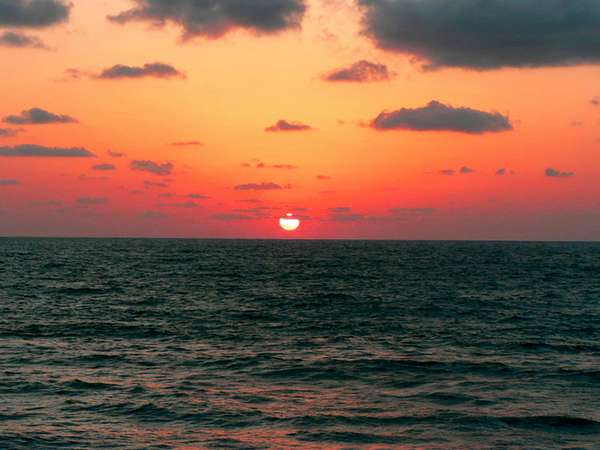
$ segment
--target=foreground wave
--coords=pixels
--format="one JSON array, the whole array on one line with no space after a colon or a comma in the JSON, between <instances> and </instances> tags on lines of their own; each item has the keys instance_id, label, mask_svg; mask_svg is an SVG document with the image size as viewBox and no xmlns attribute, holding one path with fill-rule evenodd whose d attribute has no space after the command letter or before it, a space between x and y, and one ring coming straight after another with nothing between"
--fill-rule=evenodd
<instances>
[{"instance_id":1,"label":"foreground wave","mask_svg":"<svg viewBox=\"0 0 600 450\"><path fill-rule=\"evenodd\" d=\"M214 241L0 239L0 383L0 449L108 448L126 449L203 448L358 448L445 449L596 448L600 438L600 262L600 244Z\"/></svg>"}]
</instances>

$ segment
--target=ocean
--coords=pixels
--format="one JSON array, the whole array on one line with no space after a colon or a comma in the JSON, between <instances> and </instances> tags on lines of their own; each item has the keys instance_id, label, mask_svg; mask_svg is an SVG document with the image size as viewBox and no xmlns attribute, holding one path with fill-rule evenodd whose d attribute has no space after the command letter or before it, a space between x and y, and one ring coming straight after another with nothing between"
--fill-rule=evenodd
<instances>
[{"instance_id":1,"label":"ocean","mask_svg":"<svg viewBox=\"0 0 600 450\"><path fill-rule=\"evenodd\" d=\"M578 243L166 240L105 239L5 239L0 240L0 449L343 449L600 449L600 244Z\"/></svg>"}]
</instances>

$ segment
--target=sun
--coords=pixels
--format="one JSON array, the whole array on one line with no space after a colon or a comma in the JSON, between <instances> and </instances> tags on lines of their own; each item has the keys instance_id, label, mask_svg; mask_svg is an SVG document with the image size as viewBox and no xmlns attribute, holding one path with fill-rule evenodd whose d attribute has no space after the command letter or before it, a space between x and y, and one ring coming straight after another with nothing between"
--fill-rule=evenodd
<instances>
[{"instance_id":1,"label":"sun","mask_svg":"<svg viewBox=\"0 0 600 450\"><path fill-rule=\"evenodd\" d=\"M300 221L299 219L294 217L292 213L287 213L284 217L280 218L279 223L282 229L286 231L294 231L298 229L300 225Z\"/></svg>"}]
</instances>

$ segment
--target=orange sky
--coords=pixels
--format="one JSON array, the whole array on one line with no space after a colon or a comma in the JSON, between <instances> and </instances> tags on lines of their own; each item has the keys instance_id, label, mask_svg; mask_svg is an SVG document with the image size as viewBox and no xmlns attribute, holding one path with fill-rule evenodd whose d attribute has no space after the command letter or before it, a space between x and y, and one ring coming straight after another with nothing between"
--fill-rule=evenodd
<instances>
[{"instance_id":1,"label":"orange sky","mask_svg":"<svg viewBox=\"0 0 600 450\"><path fill-rule=\"evenodd\" d=\"M172 24L157 28L146 22L118 24L106 19L133 6L130 0L74 0L68 20L46 28L16 27L19 31L42 39L50 49L0 47L2 62L0 90L0 117L16 115L33 107L75 118L79 122L32 125L0 124L1 129L23 129L15 137L0 137L0 149L29 144L60 148L82 147L97 155L93 158L1 157L0 180L15 180L16 184L0 181L0 235L67 236L132 236L454 239L600 239L600 108L590 102L599 93L600 68L590 65L477 71L462 67L424 71L405 54L381 50L361 30L361 12L352 0L309 0L301 28L261 36L238 27L220 38L181 40L181 28ZM503 114L511 120L513 131L472 134L450 131L375 130L368 125L381 111L423 107L434 99L447 105ZM383 64L394 74L390 80L365 83L331 83L322 79L327 72L362 60ZM170 64L186 78L97 79L96 75L117 64L137 66L157 62ZM173 164L172 174L163 176L131 169L135 159ZM279 229L277 218L289 211L305 217L301 229L290 235ZM264 132L280 119L312 126L310 131ZM235 185L277 183L282 190L235 190ZM441 175L440 170L472 167L471 174ZM548 167L574 174L568 177L546 177ZM201 141L202 146L171 146L172 142ZM255 168L260 161L266 165L293 165L297 168ZM91 170L98 164L114 164L114 171ZM515 174L496 176L498 168L511 169ZM77 69L82 75L76 80L66 70ZM126 154L120 158L108 156L108 150ZM5 25L0 31L16 29Z\"/></svg>"}]
</instances>

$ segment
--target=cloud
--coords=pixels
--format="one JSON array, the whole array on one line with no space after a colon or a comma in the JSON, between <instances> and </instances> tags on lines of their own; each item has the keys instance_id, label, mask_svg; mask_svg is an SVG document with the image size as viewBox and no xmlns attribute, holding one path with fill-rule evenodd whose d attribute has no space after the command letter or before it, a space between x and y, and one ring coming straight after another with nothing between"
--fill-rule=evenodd
<instances>
[{"instance_id":1,"label":"cloud","mask_svg":"<svg viewBox=\"0 0 600 450\"><path fill-rule=\"evenodd\" d=\"M597 96L590 100L590 103L594 106L600 106L600 96Z\"/></svg>"},{"instance_id":2,"label":"cloud","mask_svg":"<svg viewBox=\"0 0 600 450\"><path fill-rule=\"evenodd\" d=\"M427 106L413 109L405 108L390 112L383 111L370 125L377 130L391 130L402 129L418 131L451 131L472 134L479 134L489 132L500 132L512 130L513 128L509 118L496 112L487 112L465 107L456 108L436 101L431 101Z\"/></svg>"},{"instance_id":3,"label":"cloud","mask_svg":"<svg viewBox=\"0 0 600 450\"><path fill-rule=\"evenodd\" d=\"M22 129L14 129L4 128L0 128L0 138L5 138L14 137L19 133L23 131Z\"/></svg>"},{"instance_id":4,"label":"cloud","mask_svg":"<svg viewBox=\"0 0 600 450\"><path fill-rule=\"evenodd\" d=\"M148 189L151 188L157 187L158 188L165 188L169 187L169 184L164 182L144 181L144 187Z\"/></svg>"},{"instance_id":5,"label":"cloud","mask_svg":"<svg viewBox=\"0 0 600 450\"><path fill-rule=\"evenodd\" d=\"M455 170L451 169L444 169L439 171L439 173L442 175L449 176L453 176L455 174Z\"/></svg>"},{"instance_id":6,"label":"cloud","mask_svg":"<svg viewBox=\"0 0 600 450\"><path fill-rule=\"evenodd\" d=\"M111 151L113 150L108 150L107 153L110 156L114 158L122 158L126 156L126 154L121 152Z\"/></svg>"},{"instance_id":7,"label":"cloud","mask_svg":"<svg viewBox=\"0 0 600 450\"><path fill-rule=\"evenodd\" d=\"M299 167L289 164L268 164L260 161L256 163L254 167L258 169L275 169L290 170L294 170L298 168ZM253 166L249 163L244 163L243 162L242 167L251 167Z\"/></svg>"},{"instance_id":8,"label":"cloud","mask_svg":"<svg viewBox=\"0 0 600 450\"><path fill-rule=\"evenodd\" d=\"M245 191L252 190L257 191L280 190L284 188L280 185L272 182L263 182L261 183L250 183L238 185L234 187L234 190L241 191Z\"/></svg>"},{"instance_id":9,"label":"cloud","mask_svg":"<svg viewBox=\"0 0 600 450\"><path fill-rule=\"evenodd\" d=\"M182 38L185 40L200 36L207 38L218 38L236 29L245 29L258 34L271 34L294 28L298 28L304 15L306 8L303 0L254 0L250 1L230 0L135 0L136 7L108 17L112 21L122 24L135 21L144 21L156 26L163 26L168 23L174 24L182 28Z\"/></svg>"},{"instance_id":10,"label":"cloud","mask_svg":"<svg viewBox=\"0 0 600 450\"><path fill-rule=\"evenodd\" d=\"M169 145L171 146L178 147L197 146L202 146L203 144L199 141L182 141L180 142L174 142Z\"/></svg>"},{"instance_id":11,"label":"cloud","mask_svg":"<svg viewBox=\"0 0 600 450\"><path fill-rule=\"evenodd\" d=\"M93 206L98 206L103 205L108 203L108 199L104 197L80 197L82 198L78 198L76 202L78 206L86 207Z\"/></svg>"},{"instance_id":12,"label":"cloud","mask_svg":"<svg viewBox=\"0 0 600 450\"><path fill-rule=\"evenodd\" d=\"M93 153L84 148L71 148L51 147L29 144L20 145L11 147L0 147L0 157L96 157Z\"/></svg>"},{"instance_id":13,"label":"cloud","mask_svg":"<svg viewBox=\"0 0 600 450\"><path fill-rule=\"evenodd\" d=\"M395 215L415 215L420 216L433 214L438 211L434 208L424 207L426 208L407 208L399 207L390 209L390 212Z\"/></svg>"},{"instance_id":14,"label":"cloud","mask_svg":"<svg viewBox=\"0 0 600 450\"><path fill-rule=\"evenodd\" d=\"M69 16L71 5L61 0L0 0L0 26L7 27L19 27L42 28L58 24L67 21Z\"/></svg>"},{"instance_id":15,"label":"cloud","mask_svg":"<svg viewBox=\"0 0 600 450\"><path fill-rule=\"evenodd\" d=\"M160 220L168 218L168 215L164 213L155 211L146 211L140 216L144 219L155 220Z\"/></svg>"},{"instance_id":16,"label":"cloud","mask_svg":"<svg viewBox=\"0 0 600 450\"><path fill-rule=\"evenodd\" d=\"M256 218L249 215L233 213L217 213L211 216L211 217L216 220L223 221L230 221L251 220L255 220Z\"/></svg>"},{"instance_id":17,"label":"cloud","mask_svg":"<svg viewBox=\"0 0 600 450\"><path fill-rule=\"evenodd\" d=\"M77 123L78 121L73 117L66 115L55 114L40 108L30 108L32 109L22 111L19 115L12 115L6 116L3 120L3 122L14 125L33 125L67 123Z\"/></svg>"},{"instance_id":18,"label":"cloud","mask_svg":"<svg viewBox=\"0 0 600 450\"><path fill-rule=\"evenodd\" d=\"M25 48L48 49L48 48L38 37L31 36L18 32L6 31L0 34L0 46L16 48Z\"/></svg>"},{"instance_id":19,"label":"cloud","mask_svg":"<svg viewBox=\"0 0 600 450\"><path fill-rule=\"evenodd\" d=\"M147 160L135 160L131 162L130 166L132 170L148 172L157 175L163 176L170 175L174 169L174 165L171 163L158 163L153 161Z\"/></svg>"},{"instance_id":20,"label":"cloud","mask_svg":"<svg viewBox=\"0 0 600 450\"><path fill-rule=\"evenodd\" d=\"M419 60L424 61L426 69L436 69L442 67L459 67L478 70L486 70L507 67L519 68L553 66L565 66L600 63L600 4L595 0L412 0L358 0L364 11L363 23L365 32L380 48L410 55Z\"/></svg>"},{"instance_id":21,"label":"cloud","mask_svg":"<svg viewBox=\"0 0 600 450\"><path fill-rule=\"evenodd\" d=\"M312 130L312 127L298 122L291 122L284 120L279 120L273 125L264 129L267 132L286 132L303 131L307 131Z\"/></svg>"},{"instance_id":22,"label":"cloud","mask_svg":"<svg viewBox=\"0 0 600 450\"><path fill-rule=\"evenodd\" d=\"M471 168L464 166L460 168L459 171L460 174L470 174L475 172L475 170Z\"/></svg>"},{"instance_id":23,"label":"cloud","mask_svg":"<svg viewBox=\"0 0 600 450\"><path fill-rule=\"evenodd\" d=\"M185 74L179 71L172 66L167 64L157 62L157 63L144 64L143 66L130 66L118 64L104 70L96 78L109 80L122 79L137 79L149 77L165 79L174 78L185 78Z\"/></svg>"},{"instance_id":24,"label":"cloud","mask_svg":"<svg viewBox=\"0 0 600 450\"><path fill-rule=\"evenodd\" d=\"M332 208L329 208L329 212L332 213L348 213L352 211L352 208L348 207L336 207Z\"/></svg>"},{"instance_id":25,"label":"cloud","mask_svg":"<svg viewBox=\"0 0 600 450\"><path fill-rule=\"evenodd\" d=\"M325 181L323 180L331 180L332 178L331 176L323 175L318 175L316 176L317 180Z\"/></svg>"},{"instance_id":26,"label":"cloud","mask_svg":"<svg viewBox=\"0 0 600 450\"><path fill-rule=\"evenodd\" d=\"M547 177L556 178L567 178L575 176L575 172L566 172L562 171L552 168L548 168L545 170L545 174Z\"/></svg>"},{"instance_id":27,"label":"cloud","mask_svg":"<svg viewBox=\"0 0 600 450\"><path fill-rule=\"evenodd\" d=\"M112 164L97 164L99 165L94 165L92 168L92 170L101 171L112 171L116 170L116 166Z\"/></svg>"},{"instance_id":28,"label":"cloud","mask_svg":"<svg viewBox=\"0 0 600 450\"><path fill-rule=\"evenodd\" d=\"M0 186L12 186L19 185L20 183L18 180L14 179L0 179Z\"/></svg>"},{"instance_id":29,"label":"cloud","mask_svg":"<svg viewBox=\"0 0 600 450\"><path fill-rule=\"evenodd\" d=\"M211 198L205 195L200 194L196 194L192 193L193 194L188 194L188 196L187 197L192 199L203 200L205 200Z\"/></svg>"},{"instance_id":30,"label":"cloud","mask_svg":"<svg viewBox=\"0 0 600 450\"><path fill-rule=\"evenodd\" d=\"M336 69L323 76L322 79L329 82L357 82L361 83L368 82L386 81L391 79L393 75L388 69L386 65L370 62L365 60L361 60L349 66Z\"/></svg>"},{"instance_id":31,"label":"cloud","mask_svg":"<svg viewBox=\"0 0 600 450\"><path fill-rule=\"evenodd\" d=\"M505 168L500 168L494 173L498 176L514 175L517 173L512 170Z\"/></svg>"},{"instance_id":32,"label":"cloud","mask_svg":"<svg viewBox=\"0 0 600 450\"><path fill-rule=\"evenodd\" d=\"M188 202L176 203L160 204L157 206L162 207L168 207L183 208L188 209L192 208L196 208L199 206L196 202L190 201L186 201Z\"/></svg>"}]
</instances>

